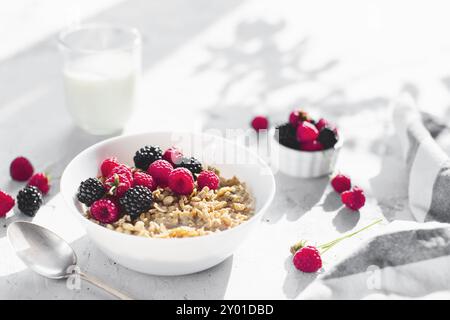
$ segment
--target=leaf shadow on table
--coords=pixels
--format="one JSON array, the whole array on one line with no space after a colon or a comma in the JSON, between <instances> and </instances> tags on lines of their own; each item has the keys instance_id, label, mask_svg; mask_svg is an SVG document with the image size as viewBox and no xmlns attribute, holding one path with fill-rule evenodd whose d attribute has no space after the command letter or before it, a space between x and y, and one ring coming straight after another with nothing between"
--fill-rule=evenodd
<instances>
[{"instance_id":1,"label":"leaf shadow on table","mask_svg":"<svg viewBox=\"0 0 450 320\"><path fill-rule=\"evenodd\" d=\"M249 21L242 21L236 24L233 43L228 46L220 47L208 47L210 59L198 66L194 73L198 75L213 70L223 73L226 79L219 92L217 99L206 112L207 119L204 123L204 129L219 129L248 128L252 117L256 113L268 114L272 124L285 122L289 111L300 105L295 93L293 101L281 105L273 106L273 102L269 102L272 95L291 89L302 83L314 83L319 81L322 75L333 69L339 64L337 60L331 59L322 63L315 67L303 62L311 41L306 37L300 40L289 48L283 48L277 43L277 38L286 28L285 21L269 22L261 18ZM239 103L233 102L233 92L241 90L253 79L258 79L256 89L252 91L252 95L242 99ZM249 43L258 44L258 49L253 51L246 48Z\"/></svg>"},{"instance_id":2,"label":"leaf shadow on table","mask_svg":"<svg viewBox=\"0 0 450 320\"><path fill-rule=\"evenodd\" d=\"M207 119L204 123L204 129L219 129L248 128L251 116L258 112L270 115L271 122L274 123L286 121L288 110L298 106L300 101L304 101L295 94L292 101L270 108L273 103L269 102L272 95L281 93L285 90L291 90L303 83L316 83L321 79L322 75L334 69L339 63L337 59L331 59L313 66L305 62L310 44L308 37L304 37L287 48L280 45L277 38L288 28L284 19L273 22L260 18L240 21L235 25L233 43L223 46L206 46L209 56L205 62L197 66L193 73L196 77L212 70L224 74L225 82L221 87L216 100L206 112ZM239 99L239 102L233 102L233 96L236 92L244 89L249 82L255 81L257 78L257 87L252 89L252 95ZM250 49L253 44L256 49Z\"/></svg>"},{"instance_id":3,"label":"leaf shadow on table","mask_svg":"<svg viewBox=\"0 0 450 320\"><path fill-rule=\"evenodd\" d=\"M283 291L288 299L294 299L298 297L301 293L303 291L318 277L319 273L305 273L297 270L293 264L292 259L292 254L285 259L284 266L287 274L284 280L283 287Z\"/></svg>"},{"instance_id":4,"label":"leaf shadow on table","mask_svg":"<svg viewBox=\"0 0 450 320\"><path fill-rule=\"evenodd\" d=\"M220 264L202 272L183 276L154 276L136 272L121 266L104 255L87 237L83 237L72 242L71 245L77 253L80 269L100 279L106 283L136 299L223 299L227 286L233 262L233 257L228 258ZM4 296L0 296L0 298L7 299L110 299L113 298L103 291L83 281L79 290L72 290L67 288L65 280L48 280L28 269L19 272L4 276L0 276L0 286L8 286L12 289Z\"/></svg>"}]
</instances>

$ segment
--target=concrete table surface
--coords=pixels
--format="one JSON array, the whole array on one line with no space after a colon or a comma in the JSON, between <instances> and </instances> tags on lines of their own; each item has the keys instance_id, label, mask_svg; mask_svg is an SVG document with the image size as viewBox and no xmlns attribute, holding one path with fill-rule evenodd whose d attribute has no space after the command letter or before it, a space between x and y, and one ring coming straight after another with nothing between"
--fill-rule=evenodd
<instances>
[{"instance_id":1,"label":"concrete table surface","mask_svg":"<svg viewBox=\"0 0 450 320\"><path fill-rule=\"evenodd\" d=\"M303 180L276 174L277 191L275 199L256 232L226 261L206 271L191 275L175 277L150 276L127 270L108 258L92 244L81 227L68 212L59 194L58 180L65 166L80 151L105 137L90 136L76 128L65 108L55 33L62 23L57 12L53 12L55 24L47 23L45 31L31 24L22 26L28 45L14 43L15 52L1 51L0 70L0 188L15 194L23 186L9 180L8 166L13 157L24 155L30 158L38 171L50 172L54 178L52 189L39 213L32 220L16 212L0 220L0 299L109 299L105 293L84 283L79 290L69 290L64 281L46 280L27 269L12 252L6 238L7 225L16 220L30 220L47 226L72 243L79 257L81 267L86 271L135 297L145 299L239 299L244 298L293 299L301 297L301 292L317 275L302 274L292 267L289 246L302 237L320 243L367 224L381 216L387 223L395 219L411 220L407 204L406 177L390 121L390 102L401 89L411 92L423 108L445 119L449 119L450 55L449 21L445 15L445 0L431 7L427 2L389 1L256 1L182 0L159 1L128 0L124 1L94 1L97 8L81 16L89 21L104 21L134 25L142 31L144 42L144 74L140 104L124 133L163 129L192 130L247 128L252 115L260 113L268 114L272 123L283 121L291 108L300 106L335 121L345 137L345 144L337 165L337 169L351 175L355 183L364 188L368 197L367 204L359 213L352 213L342 207L327 178ZM330 250L325 258L325 270L329 268L382 225Z\"/></svg>"}]
</instances>

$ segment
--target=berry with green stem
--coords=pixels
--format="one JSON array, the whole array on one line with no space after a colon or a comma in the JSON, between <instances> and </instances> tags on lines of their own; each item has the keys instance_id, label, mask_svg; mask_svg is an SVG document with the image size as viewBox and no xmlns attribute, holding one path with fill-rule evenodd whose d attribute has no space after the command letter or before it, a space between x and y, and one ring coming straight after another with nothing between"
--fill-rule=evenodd
<instances>
[{"instance_id":1,"label":"berry with green stem","mask_svg":"<svg viewBox=\"0 0 450 320\"><path fill-rule=\"evenodd\" d=\"M307 245L307 241L302 240L295 244L290 248L291 253L294 255L293 262L296 268L304 272L315 272L319 270L322 266L321 255L328 251L337 244L344 240L354 236L359 233L365 230L382 221L382 219L378 219L365 227L336 239L324 244L320 245L316 247Z\"/></svg>"},{"instance_id":2,"label":"berry with green stem","mask_svg":"<svg viewBox=\"0 0 450 320\"><path fill-rule=\"evenodd\" d=\"M118 174L114 174L105 180L105 185L107 193L112 196L122 197L125 193L127 190L131 188L132 184L128 178L124 175Z\"/></svg>"}]
</instances>

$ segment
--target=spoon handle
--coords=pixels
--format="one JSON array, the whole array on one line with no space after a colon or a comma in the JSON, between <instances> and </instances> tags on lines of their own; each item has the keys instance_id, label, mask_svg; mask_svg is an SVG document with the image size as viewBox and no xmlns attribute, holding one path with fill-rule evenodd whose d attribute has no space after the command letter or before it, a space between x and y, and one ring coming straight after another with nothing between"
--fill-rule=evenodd
<instances>
[{"instance_id":1,"label":"spoon handle","mask_svg":"<svg viewBox=\"0 0 450 320\"><path fill-rule=\"evenodd\" d=\"M133 300L132 298L105 284L96 278L81 272L80 277L84 280L100 288L119 299L124 300Z\"/></svg>"}]
</instances>

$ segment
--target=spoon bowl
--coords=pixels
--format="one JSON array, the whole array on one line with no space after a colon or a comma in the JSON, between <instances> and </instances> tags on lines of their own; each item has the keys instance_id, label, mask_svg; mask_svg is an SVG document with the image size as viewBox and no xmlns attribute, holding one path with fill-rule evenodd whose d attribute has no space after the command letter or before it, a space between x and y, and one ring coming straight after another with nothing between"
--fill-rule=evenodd
<instances>
[{"instance_id":1,"label":"spoon bowl","mask_svg":"<svg viewBox=\"0 0 450 320\"><path fill-rule=\"evenodd\" d=\"M52 279L60 279L67 278L74 274L67 269L77 264L77 257L71 246L63 239L51 231L34 223L22 221L17 221L10 224L7 231L7 237L12 247L15 251L17 255L30 269L43 276ZM82 279L104 290L117 298L125 300L132 300L129 296L105 284L99 280L80 271L77 275Z\"/></svg>"},{"instance_id":2,"label":"spoon bowl","mask_svg":"<svg viewBox=\"0 0 450 320\"><path fill-rule=\"evenodd\" d=\"M68 268L77 264L77 257L73 249L60 237L51 231L38 225L29 222L17 221L10 225L7 231L7 236L11 245L20 259L31 269L42 276L53 279L61 279L68 276Z\"/></svg>"}]
</instances>

